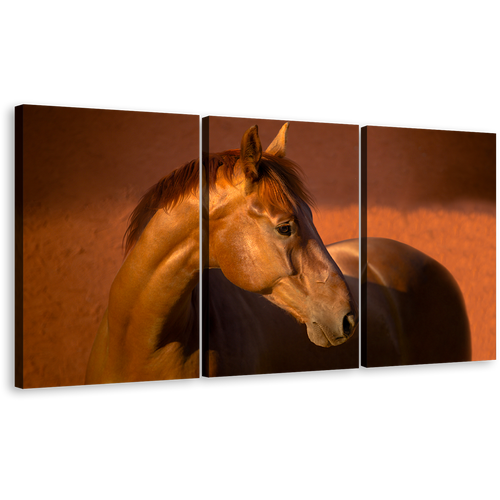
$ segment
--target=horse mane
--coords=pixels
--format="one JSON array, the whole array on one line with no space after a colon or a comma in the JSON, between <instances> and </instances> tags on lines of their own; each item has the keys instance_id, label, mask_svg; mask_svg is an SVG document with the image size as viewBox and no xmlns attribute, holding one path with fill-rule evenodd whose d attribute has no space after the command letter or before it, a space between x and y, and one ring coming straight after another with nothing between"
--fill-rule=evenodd
<instances>
[{"instance_id":1,"label":"horse mane","mask_svg":"<svg viewBox=\"0 0 500 500\"><path fill-rule=\"evenodd\" d=\"M187 196L196 194L199 189L199 160L195 159L167 175L147 191L129 218L129 225L124 236L125 256L130 251L157 210L162 208L167 212L173 208ZM278 157L264 152L259 164L258 193L262 201L284 211L291 211L297 208L301 200L314 207L314 201L304 185L300 168L297 164L286 158ZM216 189L216 183L219 173L231 183L235 174L235 166L240 156L240 150L228 150L221 153L210 154L204 155L204 172L207 184L210 190Z\"/></svg>"}]
</instances>

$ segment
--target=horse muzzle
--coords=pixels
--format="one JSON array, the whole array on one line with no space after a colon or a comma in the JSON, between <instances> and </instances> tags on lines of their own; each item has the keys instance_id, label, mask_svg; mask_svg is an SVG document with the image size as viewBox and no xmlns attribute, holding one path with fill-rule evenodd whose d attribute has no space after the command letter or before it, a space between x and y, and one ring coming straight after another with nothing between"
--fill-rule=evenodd
<instances>
[{"instance_id":1,"label":"horse muzzle","mask_svg":"<svg viewBox=\"0 0 500 500\"><path fill-rule=\"evenodd\" d=\"M354 335L358 325L358 314L354 311L349 311L341 317L341 319L331 322L313 320L306 323L308 338L315 344L322 347L328 347L341 345Z\"/></svg>"}]
</instances>

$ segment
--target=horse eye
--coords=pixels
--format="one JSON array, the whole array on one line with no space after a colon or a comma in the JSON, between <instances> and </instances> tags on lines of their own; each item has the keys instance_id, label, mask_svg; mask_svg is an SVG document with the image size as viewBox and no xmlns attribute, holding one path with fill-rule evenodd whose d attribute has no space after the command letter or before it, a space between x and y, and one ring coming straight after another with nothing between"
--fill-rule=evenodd
<instances>
[{"instance_id":1,"label":"horse eye","mask_svg":"<svg viewBox=\"0 0 500 500\"><path fill-rule=\"evenodd\" d=\"M291 225L289 224L283 224L283 225L277 227L278 232L282 235L290 235L291 233Z\"/></svg>"}]
</instances>

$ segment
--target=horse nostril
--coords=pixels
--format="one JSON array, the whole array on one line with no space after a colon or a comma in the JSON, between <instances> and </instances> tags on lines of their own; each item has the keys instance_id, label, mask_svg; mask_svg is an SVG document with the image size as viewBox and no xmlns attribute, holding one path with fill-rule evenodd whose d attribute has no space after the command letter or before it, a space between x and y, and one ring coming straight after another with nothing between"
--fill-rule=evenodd
<instances>
[{"instance_id":1,"label":"horse nostril","mask_svg":"<svg viewBox=\"0 0 500 500\"><path fill-rule=\"evenodd\" d=\"M349 312L351 313L346 314L343 319L343 331L345 336L348 337L351 335L353 331L355 326L355 322L353 313Z\"/></svg>"}]
</instances>

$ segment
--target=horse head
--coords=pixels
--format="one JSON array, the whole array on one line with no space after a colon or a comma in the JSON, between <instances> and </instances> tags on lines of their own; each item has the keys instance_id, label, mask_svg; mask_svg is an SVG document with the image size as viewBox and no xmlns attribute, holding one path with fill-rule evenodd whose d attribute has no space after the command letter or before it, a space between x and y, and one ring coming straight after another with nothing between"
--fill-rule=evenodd
<instances>
[{"instance_id":1,"label":"horse head","mask_svg":"<svg viewBox=\"0 0 500 500\"><path fill-rule=\"evenodd\" d=\"M242 289L260 294L291 314L295 319L306 325L309 338L314 344L324 347L340 345L353 335L358 323L357 308L342 273L326 249L314 225L310 206L311 200L301 181L296 165L285 157L288 124L285 124L267 150L263 152L256 125L248 129L243 136L240 150L231 150L211 157L209 177L209 245L208 266L221 269L228 280Z\"/></svg>"}]
</instances>

